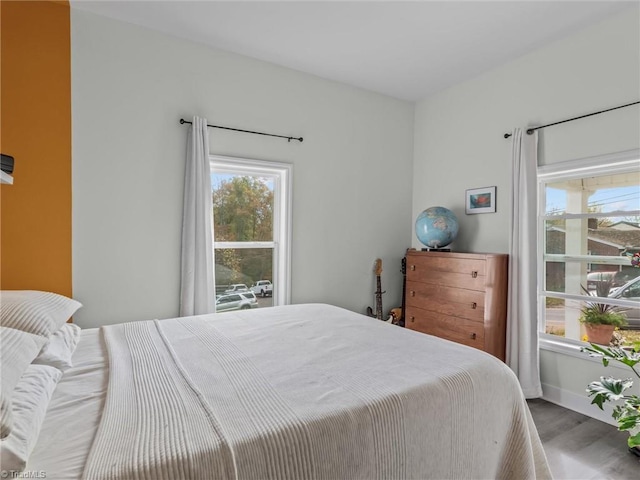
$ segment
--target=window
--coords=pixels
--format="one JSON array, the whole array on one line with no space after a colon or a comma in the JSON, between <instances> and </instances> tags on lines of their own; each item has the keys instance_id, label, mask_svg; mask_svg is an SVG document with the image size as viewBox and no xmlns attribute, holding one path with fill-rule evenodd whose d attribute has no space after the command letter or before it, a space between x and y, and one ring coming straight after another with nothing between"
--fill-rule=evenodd
<instances>
[{"instance_id":1,"label":"window","mask_svg":"<svg viewBox=\"0 0 640 480\"><path fill-rule=\"evenodd\" d=\"M218 298L225 293L250 291L259 296L259 306L283 305L290 303L290 250L291 228L291 178L292 168L290 164L217 156L210 156L213 211L216 294ZM266 284L271 286L267 292Z\"/></svg>"},{"instance_id":2,"label":"window","mask_svg":"<svg viewBox=\"0 0 640 480\"><path fill-rule=\"evenodd\" d=\"M552 340L576 344L586 339L584 327L579 320L582 308L590 301L612 306L625 314L629 325L619 331L625 341L640 340L640 320L638 298L633 297L636 285L640 285L640 269L631 267L630 255L640 251L640 166L638 151L604 157L543 167L538 168L539 192L538 257L541 339L548 341Z\"/></svg>"}]
</instances>

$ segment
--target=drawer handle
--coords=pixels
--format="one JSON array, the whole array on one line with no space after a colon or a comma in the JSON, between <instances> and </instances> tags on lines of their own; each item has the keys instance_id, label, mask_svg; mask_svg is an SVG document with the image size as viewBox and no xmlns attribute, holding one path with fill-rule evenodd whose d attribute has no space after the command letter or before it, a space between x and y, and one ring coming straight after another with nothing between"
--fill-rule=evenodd
<instances>
[{"instance_id":1,"label":"drawer handle","mask_svg":"<svg viewBox=\"0 0 640 480\"><path fill-rule=\"evenodd\" d=\"M477 304L476 302L472 302L472 306L471 307L472 309L476 309L477 308Z\"/></svg>"},{"instance_id":2,"label":"drawer handle","mask_svg":"<svg viewBox=\"0 0 640 480\"><path fill-rule=\"evenodd\" d=\"M472 271L471 274L472 278L477 278L478 274L478 272L476 271Z\"/></svg>"},{"instance_id":3,"label":"drawer handle","mask_svg":"<svg viewBox=\"0 0 640 480\"><path fill-rule=\"evenodd\" d=\"M410 291L410 295L411 297L415 297L415 291Z\"/></svg>"},{"instance_id":4,"label":"drawer handle","mask_svg":"<svg viewBox=\"0 0 640 480\"><path fill-rule=\"evenodd\" d=\"M415 271L416 268L415 265L411 265L410 268L411 271Z\"/></svg>"},{"instance_id":5,"label":"drawer handle","mask_svg":"<svg viewBox=\"0 0 640 480\"><path fill-rule=\"evenodd\" d=\"M410 322L415 322L415 318L414 316L410 316Z\"/></svg>"},{"instance_id":6,"label":"drawer handle","mask_svg":"<svg viewBox=\"0 0 640 480\"><path fill-rule=\"evenodd\" d=\"M477 339L476 338L476 333L471 333L470 338L473 340Z\"/></svg>"}]
</instances>

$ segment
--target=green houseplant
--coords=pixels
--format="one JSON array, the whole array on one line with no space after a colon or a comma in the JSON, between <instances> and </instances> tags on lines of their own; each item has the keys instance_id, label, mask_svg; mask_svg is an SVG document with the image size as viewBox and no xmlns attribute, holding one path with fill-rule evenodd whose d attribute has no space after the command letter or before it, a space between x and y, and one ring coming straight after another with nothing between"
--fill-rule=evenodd
<instances>
[{"instance_id":1,"label":"green houseplant","mask_svg":"<svg viewBox=\"0 0 640 480\"><path fill-rule=\"evenodd\" d=\"M628 444L633 453L640 455L640 427L640 396L624 394L633 386L633 379L616 379L610 377L600 377L600 381L595 381L589 384L587 388L588 395L593 398L591 403L597 405L602 411L604 402L618 402L614 407L612 415L618 425L619 430L629 432ZM586 352L593 357L600 357L604 366L608 366L611 361L615 361L629 367L635 376L640 379L639 367L640 359L640 342L635 342L632 347L606 347L592 343L587 347L582 347L581 351Z\"/></svg>"},{"instance_id":2,"label":"green houseplant","mask_svg":"<svg viewBox=\"0 0 640 480\"><path fill-rule=\"evenodd\" d=\"M626 318L625 314L621 312L619 307L601 302L587 300L581 310L581 314L579 321L585 325L588 341L605 345L609 345L615 328L626 325ZM608 297L612 284L612 280L602 280L596 286L596 293L598 297ZM580 287L587 296L591 297L590 292L583 286Z\"/></svg>"}]
</instances>

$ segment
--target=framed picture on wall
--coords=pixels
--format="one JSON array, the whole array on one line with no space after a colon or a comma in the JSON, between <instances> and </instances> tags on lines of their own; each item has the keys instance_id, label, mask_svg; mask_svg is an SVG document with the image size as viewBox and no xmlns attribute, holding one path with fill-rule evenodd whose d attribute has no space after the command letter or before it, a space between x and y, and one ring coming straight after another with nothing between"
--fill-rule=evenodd
<instances>
[{"instance_id":1,"label":"framed picture on wall","mask_svg":"<svg viewBox=\"0 0 640 480\"><path fill-rule=\"evenodd\" d=\"M496 213L496 186L489 187L486 187L466 190L465 209L466 214L492 213Z\"/></svg>"}]
</instances>

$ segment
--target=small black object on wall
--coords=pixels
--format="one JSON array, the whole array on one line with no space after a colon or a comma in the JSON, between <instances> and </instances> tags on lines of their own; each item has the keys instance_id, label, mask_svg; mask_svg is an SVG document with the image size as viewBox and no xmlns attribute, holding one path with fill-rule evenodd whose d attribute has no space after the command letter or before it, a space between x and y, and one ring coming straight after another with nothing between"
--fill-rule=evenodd
<instances>
[{"instance_id":1,"label":"small black object on wall","mask_svg":"<svg viewBox=\"0 0 640 480\"><path fill-rule=\"evenodd\" d=\"M1 162L0 164L1 170L8 174L12 174L14 169L14 157L10 156L11 155L0 154L1 156Z\"/></svg>"}]
</instances>

